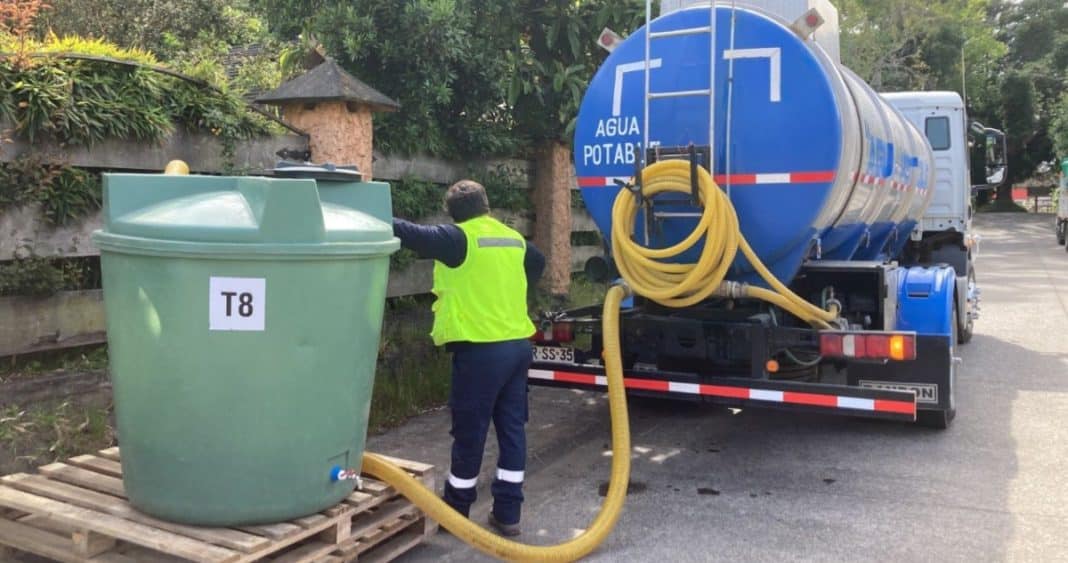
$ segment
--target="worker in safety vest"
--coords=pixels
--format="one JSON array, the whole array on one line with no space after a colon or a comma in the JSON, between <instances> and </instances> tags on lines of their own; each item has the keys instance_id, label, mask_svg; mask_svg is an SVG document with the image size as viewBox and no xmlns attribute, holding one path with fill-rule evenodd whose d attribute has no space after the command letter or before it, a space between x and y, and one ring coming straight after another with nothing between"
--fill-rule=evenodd
<instances>
[{"instance_id":1,"label":"worker in safety vest","mask_svg":"<svg viewBox=\"0 0 1068 563\"><path fill-rule=\"evenodd\" d=\"M476 498L476 487L490 421L494 425L499 446L498 468L491 489L494 500L488 523L501 535L518 536L526 455L527 373L532 357L530 338L535 331L527 310L527 289L537 281L545 267L545 257L520 234L489 215L489 202L482 184L463 179L449 187L445 196L445 207L455 224L419 225L395 218L393 228L403 247L434 260L434 321L431 335L435 344L452 352L452 383L449 401L452 417L453 442L450 471L444 491L444 501L466 517Z\"/></svg>"}]
</instances>

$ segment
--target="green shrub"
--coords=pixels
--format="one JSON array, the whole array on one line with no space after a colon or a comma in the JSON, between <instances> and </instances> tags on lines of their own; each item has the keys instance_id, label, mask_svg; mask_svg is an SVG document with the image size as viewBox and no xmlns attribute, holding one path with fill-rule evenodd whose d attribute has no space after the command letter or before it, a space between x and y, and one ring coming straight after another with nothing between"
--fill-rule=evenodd
<instances>
[{"instance_id":1,"label":"green shrub","mask_svg":"<svg viewBox=\"0 0 1068 563\"><path fill-rule=\"evenodd\" d=\"M9 162L0 164L0 212L12 207L20 206L33 201L35 189L39 186L49 183L60 173L60 167L46 163L38 156L30 154L21 156Z\"/></svg>"},{"instance_id":2,"label":"green shrub","mask_svg":"<svg viewBox=\"0 0 1068 563\"><path fill-rule=\"evenodd\" d=\"M35 197L41 206L41 213L48 223L58 226L68 224L82 218L99 209L102 202L102 185L100 175L72 167L64 167L61 172L48 183L39 187Z\"/></svg>"},{"instance_id":3,"label":"green shrub","mask_svg":"<svg viewBox=\"0 0 1068 563\"><path fill-rule=\"evenodd\" d=\"M63 289L65 279L62 269L54 267L49 260L38 258L28 258L0 264L0 295L16 295L38 297L45 297L53 294Z\"/></svg>"},{"instance_id":4,"label":"green shrub","mask_svg":"<svg viewBox=\"0 0 1068 563\"><path fill-rule=\"evenodd\" d=\"M482 170L473 170L469 173L471 177L477 179L485 188L492 208L501 210L514 211L525 211L532 208L531 189L527 186L523 186L517 183L520 178L524 178L523 171L507 166L499 166L495 168Z\"/></svg>"},{"instance_id":5,"label":"green shrub","mask_svg":"<svg viewBox=\"0 0 1068 563\"><path fill-rule=\"evenodd\" d=\"M37 257L29 257L8 262L0 263L0 296L17 296L48 297L60 291L101 288L100 279L99 259L95 257L52 259Z\"/></svg>"},{"instance_id":6,"label":"green shrub","mask_svg":"<svg viewBox=\"0 0 1068 563\"><path fill-rule=\"evenodd\" d=\"M51 37L47 42L31 45L29 61L13 55L0 58L0 118L14 123L14 134L31 142L45 136L62 144L90 145L109 138L157 142L180 126L194 132L206 132L229 140L250 138L271 133L273 129L268 120L250 110L239 96L164 72L152 55L143 51L120 48L101 40ZM66 57L62 55L81 55L122 60L133 64ZM0 52L10 42L0 40Z\"/></svg>"},{"instance_id":7,"label":"green shrub","mask_svg":"<svg viewBox=\"0 0 1068 563\"><path fill-rule=\"evenodd\" d=\"M101 207L102 193L101 178L98 173L68 166L46 163L39 156L29 153L0 165L0 211L32 203L39 203L42 216L50 225L61 226L85 217Z\"/></svg>"},{"instance_id":8,"label":"green shrub","mask_svg":"<svg viewBox=\"0 0 1068 563\"><path fill-rule=\"evenodd\" d=\"M45 41L31 46L31 50L40 53L65 54L76 54L116 59L136 62L147 65L157 65L160 61L150 52L135 48L123 48L100 38L85 38L76 36L58 37L53 34Z\"/></svg>"}]
</instances>

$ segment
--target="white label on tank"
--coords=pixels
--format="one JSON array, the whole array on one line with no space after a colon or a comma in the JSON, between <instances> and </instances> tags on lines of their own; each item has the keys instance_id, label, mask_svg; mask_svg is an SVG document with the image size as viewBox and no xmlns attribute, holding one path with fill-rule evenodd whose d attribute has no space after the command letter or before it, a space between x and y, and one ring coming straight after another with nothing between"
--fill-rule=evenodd
<instances>
[{"instance_id":1,"label":"white label on tank","mask_svg":"<svg viewBox=\"0 0 1068 563\"><path fill-rule=\"evenodd\" d=\"M213 331L265 331L265 278L255 278L211 277L209 287L209 329Z\"/></svg>"}]
</instances>

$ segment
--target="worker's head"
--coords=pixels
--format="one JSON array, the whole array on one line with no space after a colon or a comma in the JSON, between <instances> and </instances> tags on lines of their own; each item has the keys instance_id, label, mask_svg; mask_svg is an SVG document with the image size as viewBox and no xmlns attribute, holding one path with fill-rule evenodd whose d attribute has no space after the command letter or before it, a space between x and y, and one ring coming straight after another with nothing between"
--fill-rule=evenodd
<instances>
[{"instance_id":1,"label":"worker's head","mask_svg":"<svg viewBox=\"0 0 1068 563\"><path fill-rule=\"evenodd\" d=\"M457 224L479 216L489 213L489 203L485 188L480 184L471 180L465 179L452 184L445 193L445 207L447 212Z\"/></svg>"}]
</instances>

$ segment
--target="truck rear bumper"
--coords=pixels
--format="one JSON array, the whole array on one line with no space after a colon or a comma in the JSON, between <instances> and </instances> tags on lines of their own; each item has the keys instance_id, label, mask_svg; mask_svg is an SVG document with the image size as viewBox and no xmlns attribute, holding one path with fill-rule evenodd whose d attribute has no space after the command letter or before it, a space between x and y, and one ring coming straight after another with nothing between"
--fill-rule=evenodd
<instances>
[{"instance_id":1,"label":"truck rear bumper","mask_svg":"<svg viewBox=\"0 0 1068 563\"><path fill-rule=\"evenodd\" d=\"M916 396L914 391L865 388L844 385L723 377L711 378L682 373L631 371L624 373L624 385L631 394L707 401L732 406L748 406L794 410L913 422L916 418ZM607 382L603 369L585 366L564 366L536 362L528 373L529 382L538 385L596 390L606 390Z\"/></svg>"}]
</instances>

